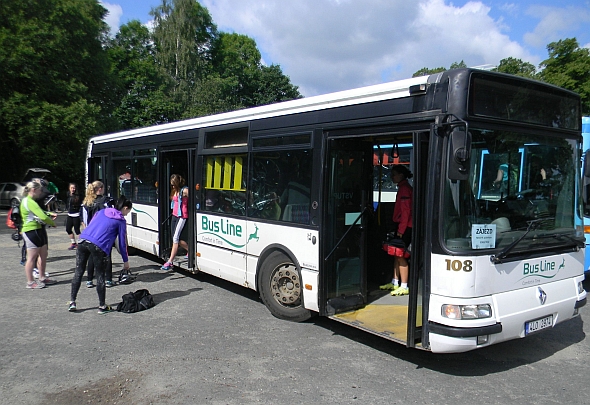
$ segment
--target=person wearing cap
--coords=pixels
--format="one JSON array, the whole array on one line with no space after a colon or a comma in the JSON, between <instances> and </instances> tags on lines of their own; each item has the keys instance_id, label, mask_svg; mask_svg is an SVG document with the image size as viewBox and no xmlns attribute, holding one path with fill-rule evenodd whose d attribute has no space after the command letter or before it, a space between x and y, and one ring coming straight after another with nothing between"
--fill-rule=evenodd
<instances>
[{"instance_id":1,"label":"person wearing cap","mask_svg":"<svg viewBox=\"0 0 590 405\"><path fill-rule=\"evenodd\" d=\"M398 188L396 198L396 202L394 207L393 220L396 230L396 236L402 239L407 249L411 243L413 222L412 217L413 191L412 187L407 180L414 176L407 167L403 165L394 165L391 169L391 178ZM394 273L392 282L379 287L381 289L392 290L390 294L394 296L409 295L408 283L409 273L409 263L406 257L396 255L394 259Z\"/></svg>"}]
</instances>

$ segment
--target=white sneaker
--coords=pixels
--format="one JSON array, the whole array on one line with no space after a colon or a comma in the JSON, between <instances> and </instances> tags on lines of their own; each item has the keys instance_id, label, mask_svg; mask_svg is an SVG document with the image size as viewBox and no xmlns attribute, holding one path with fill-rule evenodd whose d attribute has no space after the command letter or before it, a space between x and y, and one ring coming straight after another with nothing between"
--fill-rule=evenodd
<instances>
[{"instance_id":1,"label":"white sneaker","mask_svg":"<svg viewBox=\"0 0 590 405\"><path fill-rule=\"evenodd\" d=\"M38 279L40 274L38 268L34 268L33 271L33 277L36 279ZM45 278L49 278L49 273L47 272L45 272Z\"/></svg>"}]
</instances>

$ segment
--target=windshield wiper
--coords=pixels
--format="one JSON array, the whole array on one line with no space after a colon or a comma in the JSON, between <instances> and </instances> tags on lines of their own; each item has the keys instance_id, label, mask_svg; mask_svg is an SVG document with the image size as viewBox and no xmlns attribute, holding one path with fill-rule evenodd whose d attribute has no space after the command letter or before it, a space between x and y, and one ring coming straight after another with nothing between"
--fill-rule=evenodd
<instances>
[{"instance_id":1,"label":"windshield wiper","mask_svg":"<svg viewBox=\"0 0 590 405\"><path fill-rule=\"evenodd\" d=\"M508 253L526 237L531 231L539 228L540 224L549 220L555 220L551 217L547 217L529 221L529 225L528 225L527 229L520 238L513 242L496 255L492 255L490 258L491 262L495 264L502 263L502 260L507 257Z\"/></svg>"},{"instance_id":2,"label":"windshield wiper","mask_svg":"<svg viewBox=\"0 0 590 405\"><path fill-rule=\"evenodd\" d=\"M565 238L569 240L574 243L575 243L576 247L581 248L585 247L585 241L582 241L571 236L563 234L554 234L556 235L552 235L555 239L560 240L563 238Z\"/></svg>"}]
</instances>

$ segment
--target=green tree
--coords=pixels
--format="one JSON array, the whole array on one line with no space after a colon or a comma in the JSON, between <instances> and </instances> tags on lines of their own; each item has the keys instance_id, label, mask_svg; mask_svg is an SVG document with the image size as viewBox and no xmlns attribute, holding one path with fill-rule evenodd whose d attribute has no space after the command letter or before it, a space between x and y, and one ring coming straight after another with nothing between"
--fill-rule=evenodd
<instances>
[{"instance_id":1,"label":"green tree","mask_svg":"<svg viewBox=\"0 0 590 405\"><path fill-rule=\"evenodd\" d=\"M582 102L582 110L584 115L590 115L590 50L586 48L581 48L575 38L571 38L550 43L547 47L549 57L538 65L543 69L540 73L540 78L547 82L576 92L581 96Z\"/></svg>"},{"instance_id":2,"label":"green tree","mask_svg":"<svg viewBox=\"0 0 590 405\"><path fill-rule=\"evenodd\" d=\"M254 99L255 105L265 105L304 97L299 92L298 87L292 84L289 77L284 75L279 65L273 65L269 66L261 66L261 71L258 80L257 88Z\"/></svg>"},{"instance_id":3,"label":"green tree","mask_svg":"<svg viewBox=\"0 0 590 405\"><path fill-rule=\"evenodd\" d=\"M112 127L111 111L114 105L113 83L108 60L103 46L108 28L102 19L107 11L94 0L23 0L0 2L0 97L0 139L4 156L17 163L1 174L15 178L20 178L28 166L45 166L53 172L52 180L63 190L69 180L82 181L86 145L89 137Z\"/></svg>"},{"instance_id":4,"label":"green tree","mask_svg":"<svg viewBox=\"0 0 590 405\"><path fill-rule=\"evenodd\" d=\"M535 66L532 64L513 57L509 57L501 60L497 68L492 70L499 72L510 74L529 78L536 79L538 78Z\"/></svg>"},{"instance_id":5,"label":"green tree","mask_svg":"<svg viewBox=\"0 0 590 405\"><path fill-rule=\"evenodd\" d=\"M178 113L179 107L172 98L170 92L174 84L171 79L157 63L152 37L147 27L142 25L137 19L121 26L119 31L113 39L109 41L108 52L113 68L113 74L118 77L119 89L118 99L119 103L112 114L120 124L120 129L128 129L164 123L178 119Z\"/></svg>"},{"instance_id":6,"label":"green tree","mask_svg":"<svg viewBox=\"0 0 590 405\"><path fill-rule=\"evenodd\" d=\"M412 77L418 77L443 72L447 70L447 69L443 67L433 68L428 68L424 67L412 74Z\"/></svg>"},{"instance_id":7,"label":"green tree","mask_svg":"<svg viewBox=\"0 0 590 405\"><path fill-rule=\"evenodd\" d=\"M179 108L178 118L186 118L228 111L300 97L297 87L292 85L288 77L282 74L280 66L267 67L262 65L260 52L257 47L255 41L247 36L234 33L219 33L207 9L194 0L162 0L162 4L151 11L155 21L154 38L156 60L175 83L173 97Z\"/></svg>"},{"instance_id":8,"label":"green tree","mask_svg":"<svg viewBox=\"0 0 590 405\"><path fill-rule=\"evenodd\" d=\"M151 10L150 14L154 17L154 32L153 36L156 47L156 58L159 63L175 83L174 92L175 99L180 105L180 117L187 117L185 111L197 102L195 95L199 93L198 89L204 79L211 71L211 57L210 52L213 42L217 35L217 29L207 9L199 4L196 0L162 0L162 4Z\"/></svg>"}]
</instances>

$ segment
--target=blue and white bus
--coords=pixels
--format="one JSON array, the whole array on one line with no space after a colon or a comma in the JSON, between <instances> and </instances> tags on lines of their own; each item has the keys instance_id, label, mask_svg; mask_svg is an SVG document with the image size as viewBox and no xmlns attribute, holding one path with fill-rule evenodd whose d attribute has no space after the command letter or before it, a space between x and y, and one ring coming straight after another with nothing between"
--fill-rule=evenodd
<instances>
[{"instance_id":1,"label":"blue and white bus","mask_svg":"<svg viewBox=\"0 0 590 405\"><path fill-rule=\"evenodd\" d=\"M133 213L127 217L129 245L166 260L170 251L170 175L181 174L189 186L188 252L173 263L178 269L207 273L257 291L272 314L281 319L304 321L317 314L411 347L437 352L462 352L537 333L577 316L587 300L583 285L585 248L579 163L581 159L581 120L579 95L558 87L518 77L473 69L458 69L422 77L95 137L88 142L87 179L103 181L112 197L124 194L133 200ZM381 245L390 229L395 197L388 169L396 162L406 164L413 173L413 219L408 296L394 296L378 287L392 280L393 262Z\"/></svg>"},{"instance_id":2,"label":"blue and white bus","mask_svg":"<svg viewBox=\"0 0 590 405\"><path fill-rule=\"evenodd\" d=\"M584 205L584 228L586 244L586 250L590 244L590 179L585 177L583 185ZM586 156L590 150L590 117L582 117L582 127L583 149L583 156ZM590 253L586 254L584 269L586 276L590 275Z\"/></svg>"}]
</instances>

